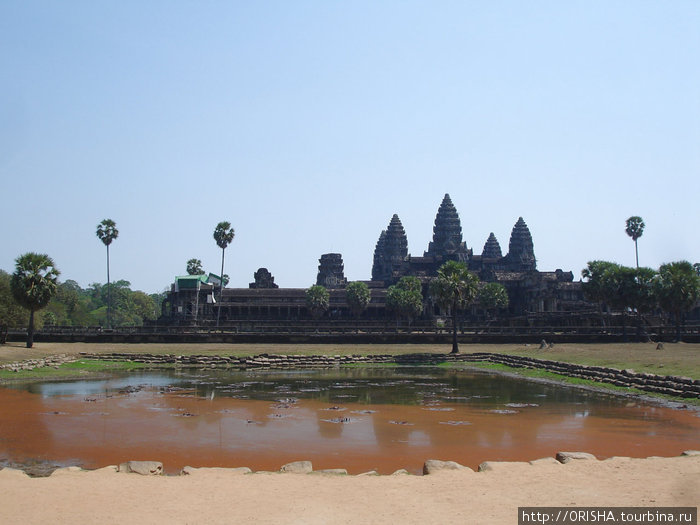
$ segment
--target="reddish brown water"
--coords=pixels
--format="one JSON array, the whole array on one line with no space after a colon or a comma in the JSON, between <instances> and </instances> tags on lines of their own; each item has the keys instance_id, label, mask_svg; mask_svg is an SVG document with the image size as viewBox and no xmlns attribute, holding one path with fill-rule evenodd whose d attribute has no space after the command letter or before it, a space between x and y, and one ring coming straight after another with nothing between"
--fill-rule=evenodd
<instances>
[{"instance_id":1,"label":"reddish brown water","mask_svg":"<svg viewBox=\"0 0 700 525\"><path fill-rule=\"evenodd\" d=\"M644 457L652 455L670 456L700 446L700 419L696 412L659 407L606 397L588 402L550 402L539 393L540 403L458 402L428 396L417 404L376 403L300 398L278 400L219 397L189 390L146 388L133 392L108 392L77 395L44 395L21 390L0 389L0 460L22 463L36 460L94 468L135 459L161 460L170 474L185 466L247 466L255 470L277 470L283 463L304 459L311 460L316 468L346 468L352 474L372 469L388 474L401 467L418 474L426 458L449 459L475 468L485 460L528 460L552 455L561 450L588 451L602 458L617 455Z\"/></svg>"}]
</instances>

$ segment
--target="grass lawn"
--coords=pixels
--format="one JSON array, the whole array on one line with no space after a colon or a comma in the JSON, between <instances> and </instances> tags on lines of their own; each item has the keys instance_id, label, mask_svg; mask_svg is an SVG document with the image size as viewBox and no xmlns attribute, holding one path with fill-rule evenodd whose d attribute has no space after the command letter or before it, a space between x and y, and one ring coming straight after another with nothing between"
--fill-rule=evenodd
<instances>
[{"instance_id":1,"label":"grass lawn","mask_svg":"<svg viewBox=\"0 0 700 525\"><path fill-rule=\"evenodd\" d=\"M35 343L33 349L26 349L22 343L8 343L0 346L0 364L40 358L50 355L63 354L77 355L81 352L96 353L142 353L188 355L192 354L237 356L242 357L266 353L271 354L324 355L436 353L448 353L451 345L437 345L405 344L401 345L305 344L142 344ZM657 350L654 343L611 343L607 344L560 344L551 349L540 350L539 345L511 344L502 345L476 344L463 344L459 347L463 353L482 352L498 353L532 357L588 365L596 365L664 375L676 375L700 379L700 344L666 343L664 350Z\"/></svg>"}]
</instances>

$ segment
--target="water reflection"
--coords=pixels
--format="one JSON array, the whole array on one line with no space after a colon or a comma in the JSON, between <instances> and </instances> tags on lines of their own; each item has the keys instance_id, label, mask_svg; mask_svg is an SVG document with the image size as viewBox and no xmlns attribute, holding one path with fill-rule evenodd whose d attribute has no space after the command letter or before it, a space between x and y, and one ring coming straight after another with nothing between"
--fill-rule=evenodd
<instances>
[{"instance_id":1,"label":"water reflection","mask_svg":"<svg viewBox=\"0 0 700 525\"><path fill-rule=\"evenodd\" d=\"M420 367L416 368L341 369L318 371L276 371L230 372L218 370L187 370L139 373L107 380L36 384L17 390L0 389L0 405L14 408L0 413L0 458L40 457L93 467L134 459L156 458L174 471L185 465L249 466L255 469L276 469L288 460L311 459L318 468L344 467L357 472L374 468L387 473L402 467L417 472L426 458L452 459L474 467L484 460L524 460L551 455L563 449L584 450L603 456L620 455L674 455L687 448L697 448L700 420L694 413L646 405L627 398L482 373Z\"/></svg>"}]
</instances>

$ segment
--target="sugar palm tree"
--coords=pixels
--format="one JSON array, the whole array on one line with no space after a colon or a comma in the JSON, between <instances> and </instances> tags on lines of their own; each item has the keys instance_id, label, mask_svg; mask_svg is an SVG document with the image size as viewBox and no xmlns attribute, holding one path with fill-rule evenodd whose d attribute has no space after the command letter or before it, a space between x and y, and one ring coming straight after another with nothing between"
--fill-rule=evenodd
<instances>
[{"instance_id":1,"label":"sugar palm tree","mask_svg":"<svg viewBox=\"0 0 700 525\"><path fill-rule=\"evenodd\" d=\"M30 311L26 345L27 348L32 348L34 332L34 315L36 311L46 307L57 290L57 279L60 272L56 268L52 259L47 255L30 252L20 256L16 260L16 268L11 279L11 288L14 299L22 306Z\"/></svg>"},{"instance_id":2,"label":"sugar palm tree","mask_svg":"<svg viewBox=\"0 0 700 525\"><path fill-rule=\"evenodd\" d=\"M116 223L110 219L105 219L98 224L96 232L97 237L103 242L107 250L107 287L108 291L107 312L107 327L111 329L111 298L110 275L109 247L113 240L117 238L119 233L116 227Z\"/></svg>"},{"instance_id":3,"label":"sugar palm tree","mask_svg":"<svg viewBox=\"0 0 700 525\"><path fill-rule=\"evenodd\" d=\"M346 287L346 301L351 311L358 321L362 313L367 307L371 299L371 294L369 288L366 283L359 281L349 283Z\"/></svg>"},{"instance_id":4,"label":"sugar palm tree","mask_svg":"<svg viewBox=\"0 0 700 525\"><path fill-rule=\"evenodd\" d=\"M200 275L204 273L201 260L194 258L187 261L186 271L188 275Z\"/></svg>"},{"instance_id":5,"label":"sugar palm tree","mask_svg":"<svg viewBox=\"0 0 700 525\"><path fill-rule=\"evenodd\" d=\"M697 303L700 298L700 278L689 261L679 261L661 265L656 280L656 293L661 307L664 311L673 315L676 328L676 340L681 342L681 326L685 313L691 310Z\"/></svg>"},{"instance_id":6,"label":"sugar palm tree","mask_svg":"<svg viewBox=\"0 0 700 525\"><path fill-rule=\"evenodd\" d=\"M457 311L459 307L463 307L471 303L477 297L479 280L477 276L468 271L467 267L464 263L455 261L448 261L439 268L437 277L431 283L431 291L437 301L443 305L451 308L453 333L451 353L459 353L459 349L457 339Z\"/></svg>"},{"instance_id":7,"label":"sugar palm tree","mask_svg":"<svg viewBox=\"0 0 700 525\"><path fill-rule=\"evenodd\" d=\"M327 289L321 285L313 285L306 290L305 297L306 304L314 319L319 319L329 307L329 303L330 295Z\"/></svg>"},{"instance_id":8,"label":"sugar palm tree","mask_svg":"<svg viewBox=\"0 0 700 525\"><path fill-rule=\"evenodd\" d=\"M642 235L645 227L645 223L644 223L642 218L637 216L632 216L626 220L626 231L627 235L631 237L635 244L636 266L638 270L639 267L637 241Z\"/></svg>"},{"instance_id":9,"label":"sugar palm tree","mask_svg":"<svg viewBox=\"0 0 700 525\"><path fill-rule=\"evenodd\" d=\"M223 221L218 223L214 231L213 236L217 244L222 250L222 258L220 280L219 308L217 310L217 328L219 325L220 314L221 308L221 300L223 295L224 279L224 262L225 250L235 237L235 232L228 221Z\"/></svg>"}]
</instances>

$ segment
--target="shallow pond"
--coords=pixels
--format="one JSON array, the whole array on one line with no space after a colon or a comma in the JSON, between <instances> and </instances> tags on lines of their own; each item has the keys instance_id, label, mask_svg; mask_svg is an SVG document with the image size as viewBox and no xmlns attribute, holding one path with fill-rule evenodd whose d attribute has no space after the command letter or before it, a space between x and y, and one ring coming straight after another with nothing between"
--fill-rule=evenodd
<instances>
[{"instance_id":1,"label":"shallow pond","mask_svg":"<svg viewBox=\"0 0 700 525\"><path fill-rule=\"evenodd\" d=\"M450 459L474 468L485 460L529 460L552 455L561 450L588 451L600 457L623 456L675 455L700 446L700 419L697 412L660 407L629 398L482 372L449 370L433 367L402 367L288 371L232 371L192 369L134 373L106 380L57 382L0 388L0 462L27 463L37 461L94 468L133 459L161 460L170 474L185 466L247 466L255 470L276 470L286 462L303 459L312 460L315 468L346 468L352 474L374 469L386 474L402 467L419 474L425 459Z\"/></svg>"}]
</instances>

